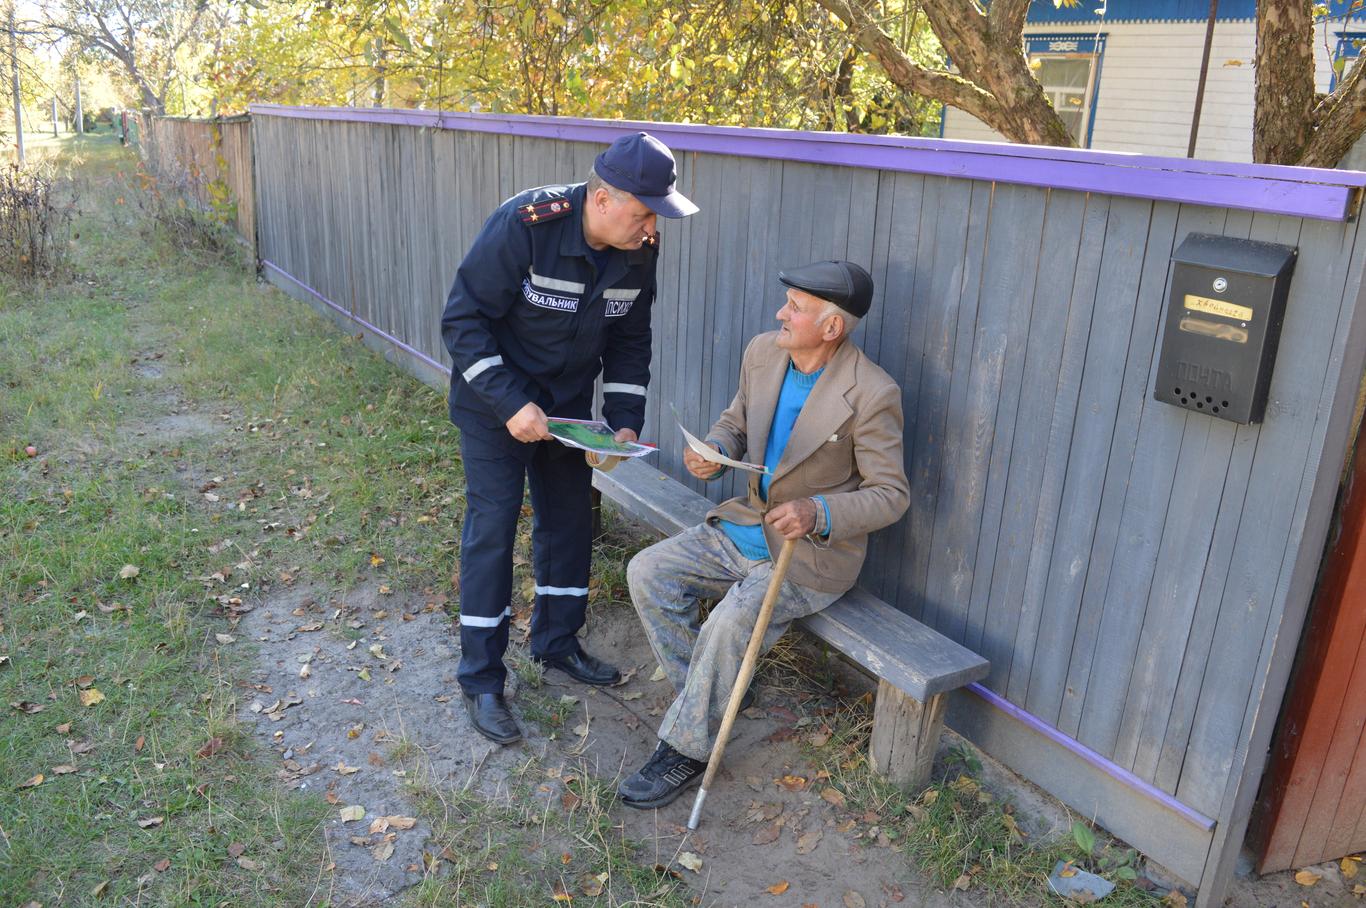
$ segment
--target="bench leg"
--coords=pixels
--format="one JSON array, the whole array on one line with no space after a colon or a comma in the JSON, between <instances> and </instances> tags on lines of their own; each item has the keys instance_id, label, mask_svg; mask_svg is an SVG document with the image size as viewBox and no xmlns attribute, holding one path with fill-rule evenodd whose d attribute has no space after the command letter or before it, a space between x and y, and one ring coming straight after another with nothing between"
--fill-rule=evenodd
<instances>
[{"instance_id":1,"label":"bench leg","mask_svg":"<svg viewBox=\"0 0 1366 908\"><path fill-rule=\"evenodd\" d=\"M928 784L931 769L942 727L946 701L943 695L935 695L923 704L883 680L879 680L870 745L870 762L874 770L899 785L918 791Z\"/></svg>"}]
</instances>

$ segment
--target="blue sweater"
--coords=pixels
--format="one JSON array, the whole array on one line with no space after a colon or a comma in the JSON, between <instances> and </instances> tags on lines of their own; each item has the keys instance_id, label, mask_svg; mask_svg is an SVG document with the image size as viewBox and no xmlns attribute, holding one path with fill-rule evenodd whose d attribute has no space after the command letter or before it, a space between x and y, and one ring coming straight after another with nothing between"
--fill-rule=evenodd
<instances>
[{"instance_id":1,"label":"blue sweater","mask_svg":"<svg viewBox=\"0 0 1366 908\"><path fill-rule=\"evenodd\" d=\"M793 364L789 363L776 407L765 450L763 463L768 470L760 479L760 496L766 503L773 474L780 461L800 412L824 368L809 374L800 372ZM720 526L744 557L757 561L770 559L771 555L761 525L744 526L720 519ZM817 498L826 512L828 526L828 508L823 499Z\"/></svg>"}]
</instances>

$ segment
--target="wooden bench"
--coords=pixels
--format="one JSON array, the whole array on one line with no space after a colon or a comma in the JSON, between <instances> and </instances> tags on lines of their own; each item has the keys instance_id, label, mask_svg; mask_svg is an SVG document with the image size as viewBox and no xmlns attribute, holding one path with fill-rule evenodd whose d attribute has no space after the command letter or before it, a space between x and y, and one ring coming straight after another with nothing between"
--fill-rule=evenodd
<instances>
[{"instance_id":1,"label":"wooden bench","mask_svg":"<svg viewBox=\"0 0 1366 908\"><path fill-rule=\"evenodd\" d=\"M857 587L823 611L799 620L798 625L878 680L869 758L875 771L898 783L918 790L927 783L943 721L946 693L986 676L990 664L985 659ZM638 460L623 462L610 472L594 471L594 486L624 512L669 536L702 522L712 504L703 496Z\"/></svg>"}]
</instances>

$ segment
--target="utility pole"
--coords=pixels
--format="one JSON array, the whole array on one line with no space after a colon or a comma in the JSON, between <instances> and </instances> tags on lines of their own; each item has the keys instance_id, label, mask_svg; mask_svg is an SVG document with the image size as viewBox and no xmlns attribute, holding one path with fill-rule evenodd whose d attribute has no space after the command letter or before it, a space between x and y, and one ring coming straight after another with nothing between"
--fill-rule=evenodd
<instances>
[{"instance_id":1,"label":"utility pole","mask_svg":"<svg viewBox=\"0 0 1366 908\"><path fill-rule=\"evenodd\" d=\"M84 136L83 121L83 113L79 77L77 76L75 80L75 130L78 136Z\"/></svg>"},{"instance_id":2,"label":"utility pole","mask_svg":"<svg viewBox=\"0 0 1366 908\"><path fill-rule=\"evenodd\" d=\"M25 161L25 151L22 122L21 90L18 63L18 54L15 18L15 3L11 0L8 11L8 24L14 112L16 146L18 163L22 165Z\"/></svg>"}]
</instances>

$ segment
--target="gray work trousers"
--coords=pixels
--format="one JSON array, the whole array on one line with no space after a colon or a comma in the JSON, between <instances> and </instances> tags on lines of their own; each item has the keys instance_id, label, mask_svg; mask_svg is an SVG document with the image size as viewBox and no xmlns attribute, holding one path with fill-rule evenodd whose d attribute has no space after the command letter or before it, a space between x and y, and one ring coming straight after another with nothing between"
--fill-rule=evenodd
<instances>
[{"instance_id":1,"label":"gray work trousers","mask_svg":"<svg viewBox=\"0 0 1366 908\"><path fill-rule=\"evenodd\" d=\"M631 596L657 660L677 693L658 730L659 738L690 758L706 761L740 669L772 572L773 562L746 559L721 529L704 523L638 552L627 568ZM842 595L818 591L784 580L761 649L769 650L796 619L822 610ZM718 600L704 623L699 621L701 600Z\"/></svg>"}]
</instances>

